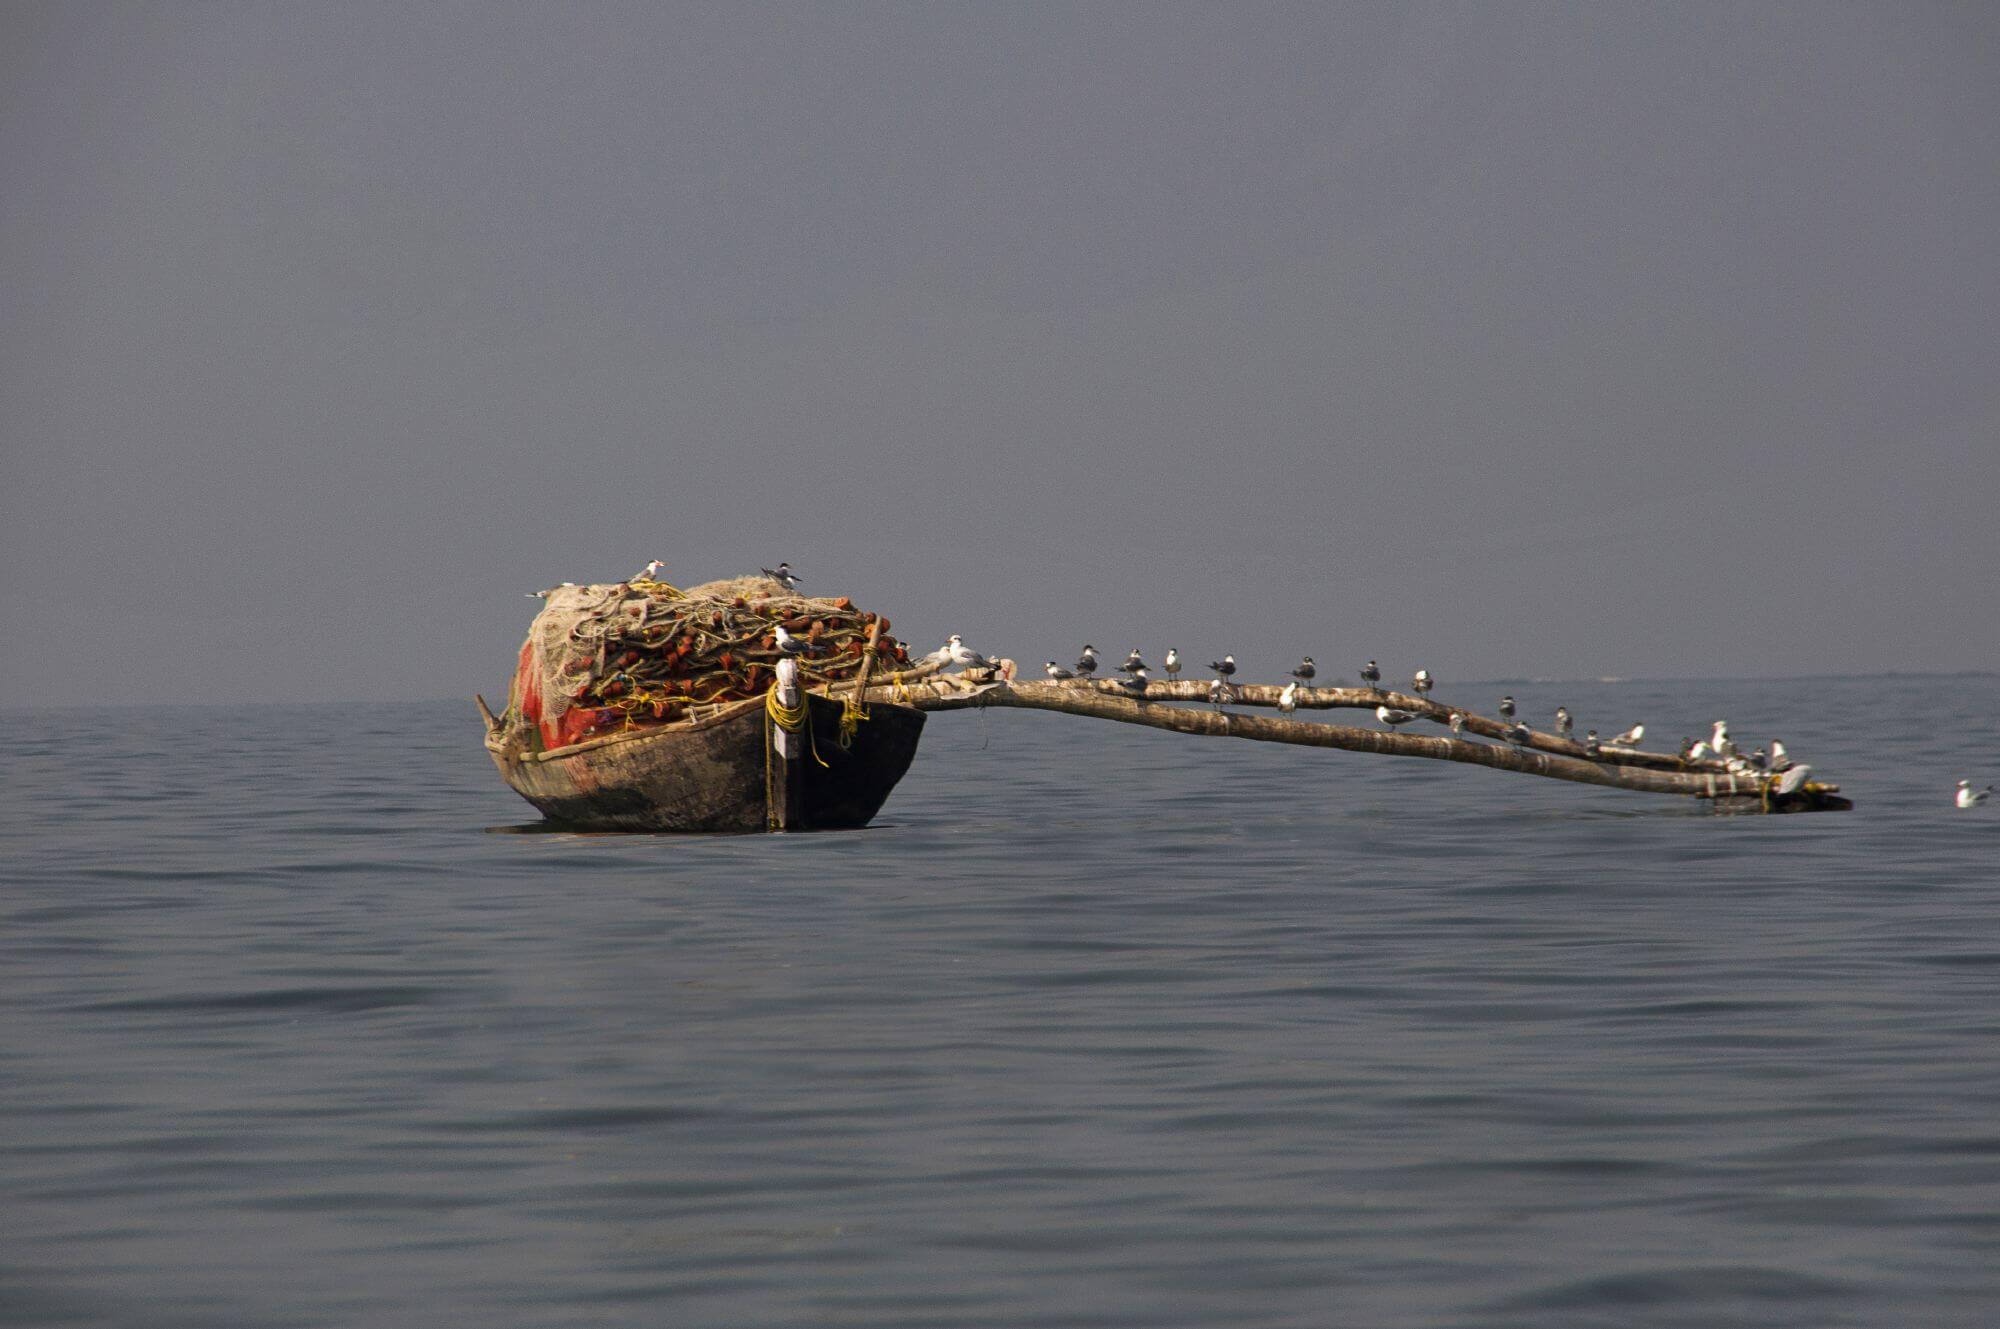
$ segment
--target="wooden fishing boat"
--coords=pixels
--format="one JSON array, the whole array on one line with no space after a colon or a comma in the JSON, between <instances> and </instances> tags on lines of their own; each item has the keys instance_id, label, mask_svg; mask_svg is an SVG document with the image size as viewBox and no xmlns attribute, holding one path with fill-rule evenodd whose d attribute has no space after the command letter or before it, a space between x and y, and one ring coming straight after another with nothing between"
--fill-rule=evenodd
<instances>
[{"instance_id":1,"label":"wooden fishing boat","mask_svg":"<svg viewBox=\"0 0 2000 1329\"><path fill-rule=\"evenodd\" d=\"M843 743L843 702L807 693L805 725L793 738L794 760L784 759L763 699L754 698L718 708L709 715L672 725L641 728L544 751L534 751L518 727L502 725L482 700L478 704L487 721L486 747L505 782L558 827L591 830L746 833L770 830L831 830L863 827L876 815L914 758L926 716L909 707L876 701Z\"/></svg>"}]
</instances>

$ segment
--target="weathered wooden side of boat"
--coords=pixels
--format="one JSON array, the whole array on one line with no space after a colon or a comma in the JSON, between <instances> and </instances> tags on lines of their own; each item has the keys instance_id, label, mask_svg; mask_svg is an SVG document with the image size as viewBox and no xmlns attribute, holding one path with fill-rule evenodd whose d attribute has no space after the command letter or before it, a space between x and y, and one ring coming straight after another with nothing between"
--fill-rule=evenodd
<instances>
[{"instance_id":1,"label":"weathered wooden side of boat","mask_svg":"<svg viewBox=\"0 0 2000 1329\"><path fill-rule=\"evenodd\" d=\"M506 782L554 823L581 829L737 833L768 830L765 712L760 704L736 711L708 725L636 733L540 753L522 753L490 733L487 747ZM875 703L846 750L839 745L840 702L813 695L808 699L812 742L804 764L803 829L843 829L863 826L876 815L913 760L926 716L908 707Z\"/></svg>"}]
</instances>

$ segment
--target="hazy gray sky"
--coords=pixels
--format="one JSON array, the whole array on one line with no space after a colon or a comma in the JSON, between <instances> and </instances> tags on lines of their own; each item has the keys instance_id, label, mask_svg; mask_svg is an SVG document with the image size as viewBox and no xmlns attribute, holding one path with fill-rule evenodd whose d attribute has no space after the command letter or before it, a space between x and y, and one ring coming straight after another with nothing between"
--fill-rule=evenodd
<instances>
[{"instance_id":1,"label":"hazy gray sky","mask_svg":"<svg viewBox=\"0 0 2000 1329\"><path fill-rule=\"evenodd\" d=\"M0 613L0 703L434 697L500 689L541 585L625 576L656 555L685 583L790 559L814 592L850 593L926 645L947 633L1036 662L1081 645L1237 653L1252 675L1279 676L1305 650L1342 674L1369 658L1452 676L1745 674L1987 668L2000 664L2000 5L623 5L398 4L9 4L0 9Z\"/></svg>"}]
</instances>

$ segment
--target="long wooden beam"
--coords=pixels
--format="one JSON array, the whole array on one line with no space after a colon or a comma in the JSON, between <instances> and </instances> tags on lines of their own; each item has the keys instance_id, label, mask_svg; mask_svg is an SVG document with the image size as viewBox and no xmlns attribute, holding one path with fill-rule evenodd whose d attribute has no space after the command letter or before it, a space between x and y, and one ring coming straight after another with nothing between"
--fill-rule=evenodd
<instances>
[{"instance_id":1,"label":"long wooden beam","mask_svg":"<svg viewBox=\"0 0 2000 1329\"><path fill-rule=\"evenodd\" d=\"M1775 796L1765 797L1766 780L1714 770L1665 770L1625 763L1575 757L1533 746L1473 742L1447 735L1408 734L1321 723L1256 717L1213 708L1195 709L1153 704L1157 700L1206 699L1207 683L1153 683L1142 700L1113 684L1041 682L981 683L956 675L868 688L866 700L898 703L928 711L997 707L1047 710L1203 736L1226 737L1460 762L1592 785L1714 799L1756 799L1776 810L1843 806L1846 801L1828 798L1838 787L1810 783L1781 808ZM1369 706L1388 704L1427 713L1451 710L1422 699L1361 689L1315 689L1317 693L1367 694ZM1234 689L1242 701L1255 684ZM1504 734L1504 726L1488 720L1483 725ZM1344 704L1320 698L1322 707ZM1540 735L1554 745L1563 740Z\"/></svg>"}]
</instances>

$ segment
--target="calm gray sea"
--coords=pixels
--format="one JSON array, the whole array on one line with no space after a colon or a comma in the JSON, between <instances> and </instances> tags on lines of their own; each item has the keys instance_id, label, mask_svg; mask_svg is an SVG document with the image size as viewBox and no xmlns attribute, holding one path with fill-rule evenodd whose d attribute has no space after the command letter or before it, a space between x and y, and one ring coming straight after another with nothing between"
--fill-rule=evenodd
<instances>
[{"instance_id":1,"label":"calm gray sea","mask_svg":"<svg viewBox=\"0 0 2000 1329\"><path fill-rule=\"evenodd\" d=\"M1724 715L1753 744L1774 733L1858 800L1850 815L1719 818L1686 803L1418 761L1197 739L1018 711L933 716L918 763L873 829L839 835L694 839L501 833L535 818L490 769L471 705L8 712L0 762L0 1321L9 1325L298 1326L1988 1326L2000 1322L2000 806L1959 813L1949 797L1960 775L2000 780L2000 678L1506 685L1540 721L1560 701L1606 732L1640 720L1669 745ZM1489 711L1500 685L1439 690Z\"/></svg>"}]
</instances>

